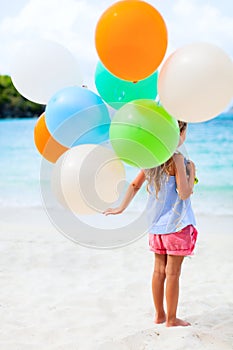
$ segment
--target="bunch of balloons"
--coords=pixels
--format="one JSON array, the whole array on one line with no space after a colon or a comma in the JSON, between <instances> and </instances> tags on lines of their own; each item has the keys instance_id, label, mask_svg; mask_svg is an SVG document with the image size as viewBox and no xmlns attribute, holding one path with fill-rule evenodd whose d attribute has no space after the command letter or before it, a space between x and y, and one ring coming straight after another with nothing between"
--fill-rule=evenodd
<instances>
[{"instance_id":1,"label":"bunch of balloons","mask_svg":"<svg viewBox=\"0 0 233 350\"><path fill-rule=\"evenodd\" d=\"M140 168L150 168L158 166L170 158L178 146L179 138L178 120L190 122L200 122L213 118L225 109L233 97L233 62L222 49L209 43L192 43L176 50L163 63L168 43L166 23L160 13L148 2L136 0L123 0L110 5L98 20L95 33L95 44L99 59L95 74L95 83L98 95L82 85L78 64L70 52L59 44L44 40L36 41L21 48L12 71L12 81L21 94L32 101L46 105L45 111L38 120L34 132L34 138L37 149L45 159L55 164L52 179L53 192L62 205L77 214L87 214L99 212L118 199L119 185L125 178L124 162ZM108 105L116 111L111 120ZM105 147L109 140L113 148Z\"/></svg>"},{"instance_id":2,"label":"bunch of balloons","mask_svg":"<svg viewBox=\"0 0 233 350\"><path fill-rule=\"evenodd\" d=\"M167 32L165 22L157 10L145 1L129 0L117 2L108 8L102 15L97 24L95 36L97 53L104 67L109 73L105 72L103 67L97 67L96 76L96 85L99 93L108 104L110 95L113 103L128 102L127 95L127 90L123 88L121 79L139 84L148 79L150 75L154 73L158 67L162 63L158 79L158 93L160 102L169 114L179 120L190 122L199 122L208 120L215 117L225 109L231 101L233 96L233 63L230 57L220 48L209 43L203 42L192 43L178 49L169 56L164 63L162 61L166 52L167 42ZM134 98L152 98L148 95L140 97L140 94ZM153 90L152 86L147 85L151 95ZM104 79L100 85L99 79ZM147 88L142 88L147 94ZM117 84L116 78L120 80ZM106 86L105 92L102 90Z\"/></svg>"},{"instance_id":3,"label":"bunch of balloons","mask_svg":"<svg viewBox=\"0 0 233 350\"><path fill-rule=\"evenodd\" d=\"M34 102L46 105L45 111L38 119L34 129L34 139L36 147L46 161L55 163L51 183L52 188L55 195L61 204L76 213L85 214L102 211L116 199L118 194L118 184L125 179L125 170L122 163L113 151L100 145L109 139L110 118L108 109L101 97L87 88L82 86L82 81L78 64L74 56L62 45L46 40L41 39L28 42L20 47L16 55L17 59L13 63L11 76L14 86L26 98ZM84 200L90 188L90 181L95 182L91 196ZM83 169L85 169L84 180L80 180L84 174Z\"/></svg>"}]
</instances>

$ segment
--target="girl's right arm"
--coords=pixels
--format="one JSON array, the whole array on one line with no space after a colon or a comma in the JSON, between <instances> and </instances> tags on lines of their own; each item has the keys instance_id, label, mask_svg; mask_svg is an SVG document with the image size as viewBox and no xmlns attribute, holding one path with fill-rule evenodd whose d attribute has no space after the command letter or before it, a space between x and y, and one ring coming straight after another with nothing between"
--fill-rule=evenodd
<instances>
[{"instance_id":1,"label":"girl's right arm","mask_svg":"<svg viewBox=\"0 0 233 350\"><path fill-rule=\"evenodd\" d=\"M113 208L109 208L104 211L103 214L108 215L114 215L122 213L128 206L140 188L145 180L145 174L143 170L142 170L131 184L129 185L125 195L119 207Z\"/></svg>"},{"instance_id":2,"label":"girl's right arm","mask_svg":"<svg viewBox=\"0 0 233 350\"><path fill-rule=\"evenodd\" d=\"M177 189L180 199L184 200L188 198L193 192L194 183L195 179L195 166L193 162L189 161L187 165L187 169L189 174L189 176L187 176L186 168L184 163L184 159L183 155L179 154L175 154L173 157L175 165L175 175L176 179Z\"/></svg>"}]
</instances>

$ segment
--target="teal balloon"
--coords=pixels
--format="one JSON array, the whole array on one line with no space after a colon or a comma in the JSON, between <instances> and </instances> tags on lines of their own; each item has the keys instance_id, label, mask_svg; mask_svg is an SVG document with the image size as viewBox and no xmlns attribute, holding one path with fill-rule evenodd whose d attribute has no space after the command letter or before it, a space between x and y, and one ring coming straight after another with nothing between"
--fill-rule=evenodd
<instances>
[{"instance_id":1,"label":"teal balloon","mask_svg":"<svg viewBox=\"0 0 233 350\"><path fill-rule=\"evenodd\" d=\"M157 95L157 87L158 73L157 71L150 76L143 80L136 82L132 82L123 80L115 76L108 71L100 61L97 65L95 73L95 84L98 92L102 99L112 107L116 109L120 108L125 104L131 101L139 99L155 99Z\"/></svg>"},{"instance_id":2,"label":"teal balloon","mask_svg":"<svg viewBox=\"0 0 233 350\"><path fill-rule=\"evenodd\" d=\"M115 152L121 160L133 166L146 169L158 166L167 161L173 154L178 146L180 134L178 122L175 118L168 114L166 110L162 106L157 104L155 101L142 99L130 102L126 104L116 112L111 122L110 129L110 141Z\"/></svg>"}]
</instances>

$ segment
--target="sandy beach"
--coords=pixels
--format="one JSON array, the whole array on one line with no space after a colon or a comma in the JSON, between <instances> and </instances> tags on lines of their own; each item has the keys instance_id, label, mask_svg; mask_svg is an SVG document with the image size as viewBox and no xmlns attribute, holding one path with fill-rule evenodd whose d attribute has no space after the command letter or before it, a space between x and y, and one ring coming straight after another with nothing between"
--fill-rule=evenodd
<instances>
[{"instance_id":1,"label":"sandy beach","mask_svg":"<svg viewBox=\"0 0 233 350\"><path fill-rule=\"evenodd\" d=\"M136 350L168 349L231 350L233 345L233 300L232 296L233 284L232 272L233 266L232 246L233 242L232 230L233 218L229 216L198 216L199 237L194 257L185 259L181 280L181 289L178 315L192 323L191 327L167 328L163 325L153 325L154 312L150 284L153 265L153 254L148 249L147 236L123 248L111 250L103 250L89 249L74 243L66 238L53 227L43 208L2 208L0 212L0 237L1 241L0 268L0 349L9 350Z\"/></svg>"}]
</instances>

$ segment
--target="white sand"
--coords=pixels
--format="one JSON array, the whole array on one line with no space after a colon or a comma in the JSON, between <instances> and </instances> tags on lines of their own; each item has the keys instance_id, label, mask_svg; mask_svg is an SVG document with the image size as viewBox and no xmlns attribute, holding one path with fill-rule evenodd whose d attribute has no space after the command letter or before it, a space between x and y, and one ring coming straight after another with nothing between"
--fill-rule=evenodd
<instances>
[{"instance_id":1,"label":"white sand","mask_svg":"<svg viewBox=\"0 0 233 350\"><path fill-rule=\"evenodd\" d=\"M153 253L149 252L146 236L135 243L120 249L104 251L85 248L75 244L64 237L52 226L43 209L1 209L0 214L0 341L0 349L9 350L126 350L198 349L229 350L233 348L233 256L232 252L233 242L232 228L233 218L227 217L199 217L199 239L194 257L185 259L181 281L180 305L178 315L192 323L191 327L167 328L163 325L153 325L154 314L150 284L153 265Z\"/></svg>"}]
</instances>

